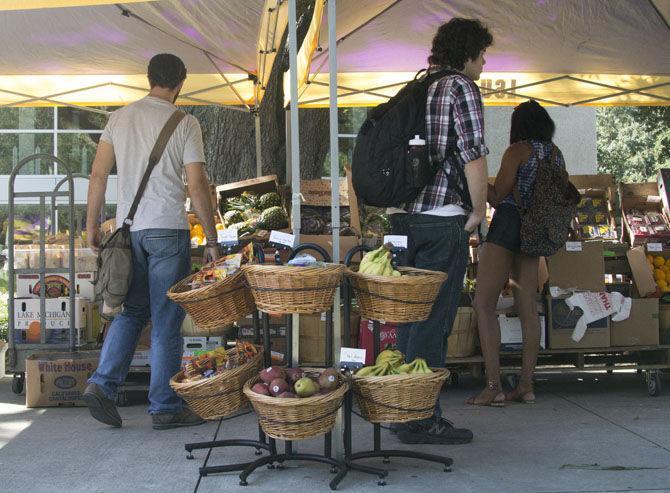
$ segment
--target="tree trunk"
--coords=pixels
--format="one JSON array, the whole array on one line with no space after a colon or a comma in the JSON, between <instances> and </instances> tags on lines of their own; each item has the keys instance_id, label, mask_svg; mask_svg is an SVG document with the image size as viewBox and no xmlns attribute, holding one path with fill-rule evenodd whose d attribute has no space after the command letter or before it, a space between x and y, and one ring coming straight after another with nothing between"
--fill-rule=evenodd
<instances>
[{"instance_id":1,"label":"tree trunk","mask_svg":"<svg viewBox=\"0 0 670 493\"><path fill-rule=\"evenodd\" d=\"M256 159L254 118L252 114L214 106L191 106L184 109L198 118L202 127L207 170L213 183L222 184L251 178L256 175ZM286 33L272 69L264 96L259 109L261 124L262 171L264 175L276 174L281 184L286 182L286 113L284 105L283 77L289 65ZM328 109L308 109L299 111L300 123L300 166L302 179L320 178L324 174L323 165L329 148L328 133ZM313 1L299 0L297 6L298 30L298 41L304 39L313 13Z\"/></svg>"}]
</instances>

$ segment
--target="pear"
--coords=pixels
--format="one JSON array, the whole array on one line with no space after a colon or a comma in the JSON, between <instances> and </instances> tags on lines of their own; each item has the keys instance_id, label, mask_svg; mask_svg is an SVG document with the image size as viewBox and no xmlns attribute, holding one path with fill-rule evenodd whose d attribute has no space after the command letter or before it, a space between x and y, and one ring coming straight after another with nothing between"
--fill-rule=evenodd
<instances>
[{"instance_id":1,"label":"pear","mask_svg":"<svg viewBox=\"0 0 670 493\"><path fill-rule=\"evenodd\" d=\"M318 382L321 390L325 390L329 392L335 390L339 386L338 373L334 368L327 368L320 374Z\"/></svg>"},{"instance_id":2,"label":"pear","mask_svg":"<svg viewBox=\"0 0 670 493\"><path fill-rule=\"evenodd\" d=\"M309 397L315 394L319 391L318 385L314 381L308 377L303 377L296 382L294 386L296 394L300 397Z\"/></svg>"}]
</instances>

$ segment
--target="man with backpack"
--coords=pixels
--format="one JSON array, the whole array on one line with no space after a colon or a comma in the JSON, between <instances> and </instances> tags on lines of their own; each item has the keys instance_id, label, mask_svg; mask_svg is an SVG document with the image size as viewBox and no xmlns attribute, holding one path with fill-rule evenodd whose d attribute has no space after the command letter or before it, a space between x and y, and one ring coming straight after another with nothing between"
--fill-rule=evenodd
<instances>
[{"instance_id":1,"label":"man with backpack","mask_svg":"<svg viewBox=\"0 0 670 493\"><path fill-rule=\"evenodd\" d=\"M401 207L390 210L393 234L408 236L406 263L413 267L446 272L448 278L439 293L428 320L398 327L398 347L406 356L407 362L422 356L432 367L444 367L448 340L460 300L469 250L469 238L485 217L488 172L486 158L488 151L484 141L483 105L480 92L475 82L483 70L485 49L493 43L492 34L477 20L454 18L441 26L433 40L427 77L439 77L434 81L430 80L424 104L426 108L425 125L426 144L429 161L436 170L415 198L404 203ZM403 443L457 444L469 443L474 436L470 430L456 428L442 416L438 400L433 418L400 425L394 428Z\"/></svg>"}]
</instances>

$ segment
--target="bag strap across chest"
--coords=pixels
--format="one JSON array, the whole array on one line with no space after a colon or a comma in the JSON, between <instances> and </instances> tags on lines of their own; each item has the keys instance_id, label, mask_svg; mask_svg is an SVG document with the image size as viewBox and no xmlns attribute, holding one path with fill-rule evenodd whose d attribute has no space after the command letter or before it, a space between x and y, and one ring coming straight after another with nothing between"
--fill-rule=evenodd
<instances>
[{"instance_id":1,"label":"bag strap across chest","mask_svg":"<svg viewBox=\"0 0 670 493\"><path fill-rule=\"evenodd\" d=\"M186 115L181 110L175 110L163 127L151 151L147 167L140 183L139 187L129 211L128 215L124 221L123 228L129 229L133 222L140 201L146 188L150 176L154 168L160 160L169 141L177 126Z\"/></svg>"}]
</instances>

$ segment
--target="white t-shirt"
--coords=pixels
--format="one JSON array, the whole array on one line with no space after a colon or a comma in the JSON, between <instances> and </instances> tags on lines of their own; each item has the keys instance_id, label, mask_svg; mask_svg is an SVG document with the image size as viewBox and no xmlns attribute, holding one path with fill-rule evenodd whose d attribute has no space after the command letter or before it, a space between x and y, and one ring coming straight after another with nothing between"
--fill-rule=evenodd
<instances>
[{"instance_id":1,"label":"white t-shirt","mask_svg":"<svg viewBox=\"0 0 670 493\"><path fill-rule=\"evenodd\" d=\"M189 229L184 206L186 198L186 192L183 177L185 164L205 162L201 129L197 119L191 115L186 115L178 125L170 139L160 160L154 168L138 207L131 230L134 231L153 228L170 229ZM100 139L114 146L117 171L117 210L116 217L117 225L121 225L128 213L148 164L149 156L161 130L169 118L177 108L167 101L151 96L147 96L142 99L112 113Z\"/></svg>"}]
</instances>

